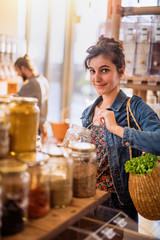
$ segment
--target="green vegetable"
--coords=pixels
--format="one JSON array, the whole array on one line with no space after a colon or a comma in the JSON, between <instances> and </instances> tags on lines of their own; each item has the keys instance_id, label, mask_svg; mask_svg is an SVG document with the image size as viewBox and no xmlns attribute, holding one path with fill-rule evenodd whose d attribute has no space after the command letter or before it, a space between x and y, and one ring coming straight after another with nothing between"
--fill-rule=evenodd
<instances>
[{"instance_id":1,"label":"green vegetable","mask_svg":"<svg viewBox=\"0 0 160 240\"><path fill-rule=\"evenodd\" d=\"M133 158L129 160L125 163L125 171L131 173L133 173L139 175L141 174L142 175L146 174L151 175L153 168L157 166L157 163L158 157L152 154L148 153L147 153L143 156L141 156Z\"/></svg>"}]
</instances>

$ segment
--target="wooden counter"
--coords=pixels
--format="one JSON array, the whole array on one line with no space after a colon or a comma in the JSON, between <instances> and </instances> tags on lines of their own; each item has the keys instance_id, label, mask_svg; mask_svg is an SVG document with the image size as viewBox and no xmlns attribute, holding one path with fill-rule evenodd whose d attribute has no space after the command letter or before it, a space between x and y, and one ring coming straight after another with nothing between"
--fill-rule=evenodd
<instances>
[{"instance_id":1,"label":"wooden counter","mask_svg":"<svg viewBox=\"0 0 160 240\"><path fill-rule=\"evenodd\" d=\"M96 208L96 207L109 198L110 194L109 193L98 190L97 189L95 197L87 198L73 198L71 205L63 209L51 209L47 216L34 220L30 220L24 230L20 233L6 237L3 237L2 240L48 240L52 239L63 231L69 226L73 224L81 218Z\"/></svg>"}]
</instances>

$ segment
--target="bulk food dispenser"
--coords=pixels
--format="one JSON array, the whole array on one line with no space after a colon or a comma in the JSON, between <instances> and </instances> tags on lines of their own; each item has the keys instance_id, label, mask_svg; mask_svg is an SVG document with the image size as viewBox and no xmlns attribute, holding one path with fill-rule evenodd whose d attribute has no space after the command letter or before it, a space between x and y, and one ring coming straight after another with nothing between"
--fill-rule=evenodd
<instances>
[{"instance_id":1,"label":"bulk food dispenser","mask_svg":"<svg viewBox=\"0 0 160 240\"><path fill-rule=\"evenodd\" d=\"M149 74L155 76L159 76L160 74L160 16L155 16L153 20L152 27L151 44L150 60L149 69Z\"/></svg>"},{"instance_id":2,"label":"bulk food dispenser","mask_svg":"<svg viewBox=\"0 0 160 240\"><path fill-rule=\"evenodd\" d=\"M130 23L124 22L121 25L121 33L123 36L123 45L125 57L126 62L125 73L126 76L132 76L133 74L134 63L135 49L135 32L134 23Z\"/></svg>"},{"instance_id":3,"label":"bulk food dispenser","mask_svg":"<svg viewBox=\"0 0 160 240\"><path fill-rule=\"evenodd\" d=\"M139 76L147 76L148 74L149 55L150 51L150 38L151 22L144 22L144 20L140 19L139 19L136 25L136 32L137 30L136 39L136 45L135 62L134 75Z\"/></svg>"}]
</instances>

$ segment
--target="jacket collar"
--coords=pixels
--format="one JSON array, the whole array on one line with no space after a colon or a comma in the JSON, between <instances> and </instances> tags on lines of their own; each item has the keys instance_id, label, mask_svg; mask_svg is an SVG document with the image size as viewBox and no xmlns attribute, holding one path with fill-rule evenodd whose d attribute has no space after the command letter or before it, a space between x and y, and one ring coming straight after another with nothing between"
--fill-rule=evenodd
<instances>
[{"instance_id":1,"label":"jacket collar","mask_svg":"<svg viewBox=\"0 0 160 240\"><path fill-rule=\"evenodd\" d=\"M117 97L112 104L110 108L106 108L109 110L112 110L118 112L124 103L125 101L128 97L127 96L123 91L124 90L120 90L120 91Z\"/></svg>"},{"instance_id":2,"label":"jacket collar","mask_svg":"<svg viewBox=\"0 0 160 240\"><path fill-rule=\"evenodd\" d=\"M120 91L117 97L112 104L110 108L106 108L109 110L112 110L118 112L127 98L128 98L126 94L122 91L124 90L120 90ZM92 118L94 111L95 108L103 99L101 94L94 102L94 103L83 112L82 116L84 116L88 118L90 115L90 118Z\"/></svg>"}]
</instances>

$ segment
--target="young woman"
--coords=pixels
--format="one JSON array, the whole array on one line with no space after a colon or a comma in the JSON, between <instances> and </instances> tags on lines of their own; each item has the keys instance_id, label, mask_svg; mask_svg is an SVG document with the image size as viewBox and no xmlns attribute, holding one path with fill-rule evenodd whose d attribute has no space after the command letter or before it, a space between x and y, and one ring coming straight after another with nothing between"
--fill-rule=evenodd
<instances>
[{"instance_id":1,"label":"young woman","mask_svg":"<svg viewBox=\"0 0 160 240\"><path fill-rule=\"evenodd\" d=\"M131 146L133 157L140 156L142 152L149 152L160 156L160 120L155 112L143 101L141 97L134 95L131 99L130 106L135 117L142 130L143 131L139 131L132 117L130 115L130 128L128 127L126 105L129 98L120 88L120 79L125 70L125 58L122 46L120 42L116 41L112 38L107 38L101 35L98 42L87 50L88 54L85 60L85 67L90 71L90 79L99 96L92 105L85 109L82 115L82 124L85 128L90 125L92 139L92 143L95 144L97 153L97 188L102 190L111 192L111 198L105 204L111 207L123 210L125 212L132 218L137 221L137 213L129 194L128 187L128 175L125 171L124 166L125 162L130 159L129 150Z\"/></svg>"}]
</instances>

